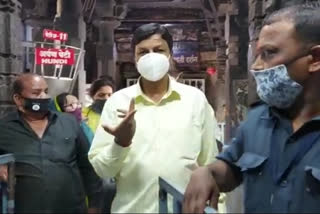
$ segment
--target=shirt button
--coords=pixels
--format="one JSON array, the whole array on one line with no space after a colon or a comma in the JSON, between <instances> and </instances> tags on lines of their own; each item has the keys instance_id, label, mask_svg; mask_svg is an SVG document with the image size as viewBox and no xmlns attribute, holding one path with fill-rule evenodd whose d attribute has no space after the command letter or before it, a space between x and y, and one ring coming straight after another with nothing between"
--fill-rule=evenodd
<instances>
[{"instance_id":1,"label":"shirt button","mask_svg":"<svg viewBox=\"0 0 320 214\"><path fill-rule=\"evenodd\" d=\"M274 196L273 193L270 198L270 203L272 206Z\"/></svg>"},{"instance_id":2,"label":"shirt button","mask_svg":"<svg viewBox=\"0 0 320 214\"><path fill-rule=\"evenodd\" d=\"M288 184L287 180L283 180L281 183L281 186L285 187L286 185L287 187L287 182Z\"/></svg>"},{"instance_id":3,"label":"shirt button","mask_svg":"<svg viewBox=\"0 0 320 214\"><path fill-rule=\"evenodd\" d=\"M262 172L258 172L260 173L257 175L261 176L262 174Z\"/></svg>"},{"instance_id":4,"label":"shirt button","mask_svg":"<svg viewBox=\"0 0 320 214\"><path fill-rule=\"evenodd\" d=\"M311 190L308 186L306 189L307 192L311 192Z\"/></svg>"}]
</instances>

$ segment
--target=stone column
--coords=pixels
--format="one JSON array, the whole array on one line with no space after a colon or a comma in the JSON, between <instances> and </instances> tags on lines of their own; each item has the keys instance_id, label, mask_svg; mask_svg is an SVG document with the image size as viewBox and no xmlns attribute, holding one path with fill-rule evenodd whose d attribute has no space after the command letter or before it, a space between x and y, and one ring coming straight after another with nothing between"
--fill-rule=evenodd
<instances>
[{"instance_id":1,"label":"stone column","mask_svg":"<svg viewBox=\"0 0 320 214\"><path fill-rule=\"evenodd\" d=\"M82 9L82 5L81 1L77 0L62 0L62 4L61 6L62 10L61 13L61 17L57 17L55 25L57 30L59 30L68 33L68 40L66 44L80 48L84 49L84 44L86 40L86 25L83 19L83 15L81 9ZM78 78L74 85L73 94L77 95L81 102L85 102L85 95L86 77L84 67L84 57L83 54L79 64L78 71Z\"/></svg>"},{"instance_id":2,"label":"stone column","mask_svg":"<svg viewBox=\"0 0 320 214\"><path fill-rule=\"evenodd\" d=\"M115 19L114 14L114 8L116 4L114 0L105 1L97 1L96 12L97 18L94 22L94 24L99 30L99 35L96 48L97 66L97 77L104 76L108 76L115 79L115 75L116 67L115 62L116 60L114 54L114 31L121 23Z\"/></svg>"},{"instance_id":3,"label":"stone column","mask_svg":"<svg viewBox=\"0 0 320 214\"><path fill-rule=\"evenodd\" d=\"M21 73L23 65L22 60L22 47L21 43L23 35L23 29L21 21L21 4L16 0L2 0L0 3L0 117L6 113L14 108L12 101L12 93L11 89L12 87L12 83L17 74Z\"/></svg>"},{"instance_id":4,"label":"stone column","mask_svg":"<svg viewBox=\"0 0 320 214\"><path fill-rule=\"evenodd\" d=\"M50 0L19 0L22 4L22 20L25 26L24 27L29 29L24 31L31 37L24 39L28 39L28 41L43 41L42 34L42 30L45 28L52 28L53 24L54 14L55 8L49 8L49 3L53 1Z\"/></svg>"},{"instance_id":5,"label":"stone column","mask_svg":"<svg viewBox=\"0 0 320 214\"><path fill-rule=\"evenodd\" d=\"M228 9L225 22L225 38L227 46L227 54L228 58L226 64L226 71L225 76L226 82L225 86L226 108L225 142L228 142L235 133L235 130L246 115L247 107L247 95L248 91L247 84L247 58L246 56L248 44L247 21L247 5L242 2L240 4L237 0L233 0Z\"/></svg>"},{"instance_id":6,"label":"stone column","mask_svg":"<svg viewBox=\"0 0 320 214\"><path fill-rule=\"evenodd\" d=\"M250 40L248 48L248 70L249 72L251 66L254 61L255 52L256 46L261 28L262 23L265 13L263 9L264 1L262 0L249 0L249 14L248 18L249 24L249 40ZM249 89L248 94L248 103L249 105L259 100L259 99L256 92L256 86L254 78L249 73L248 78L249 83L248 85ZM268 4L270 9L275 7L275 5L276 1L269 1L271 0L265 2Z\"/></svg>"},{"instance_id":7,"label":"stone column","mask_svg":"<svg viewBox=\"0 0 320 214\"><path fill-rule=\"evenodd\" d=\"M114 29L119 26L119 23L115 21L99 21L97 25L99 29L99 39L97 42L96 50L97 62L97 75L98 77L103 76L108 76L114 79L115 77L115 70L116 72L115 62L116 60L114 56Z\"/></svg>"}]
</instances>

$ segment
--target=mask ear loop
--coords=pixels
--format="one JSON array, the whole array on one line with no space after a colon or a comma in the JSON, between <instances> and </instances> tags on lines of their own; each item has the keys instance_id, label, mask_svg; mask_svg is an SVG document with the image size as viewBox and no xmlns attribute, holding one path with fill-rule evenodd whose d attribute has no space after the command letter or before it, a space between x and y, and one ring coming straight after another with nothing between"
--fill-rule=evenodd
<instances>
[{"instance_id":1,"label":"mask ear loop","mask_svg":"<svg viewBox=\"0 0 320 214\"><path fill-rule=\"evenodd\" d=\"M305 57L311 54L311 51L310 50L302 54L297 56L290 60L286 63L282 63L287 67L288 66L297 60L303 57Z\"/></svg>"},{"instance_id":2,"label":"mask ear loop","mask_svg":"<svg viewBox=\"0 0 320 214\"><path fill-rule=\"evenodd\" d=\"M175 63L173 59L171 57L171 53L168 57L168 59L170 63L170 66L172 62L172 66L174 67L175 70ZM179 72L177 76L175 78L176 81L178 81L182 75L183 73L184 72Z\"/></svg>"},{"instance_id":3,"label":"mask ear loop","mask_svg":"<svg viewBox=\"0 0 320 214\"><path fill-rule=\"evenodd\" d=\"M183 73L184 72L180 72L175 79L177 82L179 80Z\"/></svg>"}]
</instances>

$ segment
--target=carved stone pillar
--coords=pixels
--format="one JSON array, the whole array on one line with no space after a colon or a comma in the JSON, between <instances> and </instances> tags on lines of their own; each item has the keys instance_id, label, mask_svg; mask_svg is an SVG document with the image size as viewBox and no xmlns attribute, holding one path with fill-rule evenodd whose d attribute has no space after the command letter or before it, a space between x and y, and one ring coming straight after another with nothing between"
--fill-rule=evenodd
<instances>
[{"instance_id":1,"label":"carved stone pillar","mask_svg":"<svg viewBox=\"0 0 320 214\"><path fill-rule=\"evenodd\" d=\"M68 39L67 44L73 46L80 48L84 48L84 44L86 40L86 25L83 19L82 9L82 5L81 1L77 0L63 0L61 7L62 9L60 17L56 19L55 25L57 30L65 32L69 35ZM81 102L85 102L86 75L84 68L84 56L81 57L78 69L79 75L76 83L74 86L73 94L77 95Z\"/></svg>"},{"instance_id":2,"label":"carved stone pillar","mask_svg":"<svg viewBox=\"0 0 320 214\"><path fill-rule=\"evenodd\" d=\"M248 90L247 83L247 50L248 44L247 21L247 5L241 1L241 5L237 0L234 0L229 6L225 22L225 38L227 45L227 54L228 58L226 64L226 69L225 78L226 82L225 86L226 108L225 142L228 142L235 133L235 130L246 115L247 109L247 96Z\"/></svg>"},{"instance_id":3,"label":"carved stone pillar","mask_svg":"<svg viewBox=\"0 0 320 214\"><path fill-rule=\"evenodd\" d=\"M25 30L25 31L28 36L26 39L32 41L43 41L42 34L43 29L45 28L49 28L49 29L53 27L53 23L55 12L56 7L55 0L19 0L22 4L23 13L22 14L22 20L24 24Z\"/></svg>"},{"instance_id":4,"label":"carved stone pillar","mask_svg":"<svg viewBox=\"0 0 320 214\"><path fill-rule=\"evenodd\" d=\"M99 77L103 75L105 76L109 76L114 79L116 70L115 66L114 51L114 29L119 26L119 23L115 21L99 21L97 25L98 25L99 31L99 39L97 42L96 50L97 62L97 76Z\"/></svg>"},{"instance_id":5,"label":"carved stone pillar","mask_svg":"<svg viewBox=\"0 0 320 214\"><path fill-rule=\"evenodd\" d=\"M12 87L12 83L17 74L22 73L22 48L21 43L23 35L23 29L21 21L21 4L16 0L2 0L0 3L0 117L9 111L13 109L12 96L11 98L12 93L11 89Z\"/></svg>"},{"instance_id":6,"label":"carved stone pillar","mask_svg":"<svg viewBox=\"0 0 320 214\"><path fill-rule=\"evenodd\" d=\"M116 68L114 56L114 31L121 23L115 19L114 14L114 8L116 4L114 0L105 1L97 1L96 14L97 17L93 24L98 28L99 34L98 40L96 44L97 70L97 77L104 76L108 76L115 79L115 74Z\"/></svg>"},{"instance_id":7,"label":"carved stone pillar","mask_svg":"<svg viewBox=\"0 0 320 214\"><path fill-rule=\"evenodd\" d=\"M251 66L254 61L254 60L256 45L259 35L259 33L261 29L262 22L265 14L264 5L264 1L262 0L249 0L249 15L248 20L250 24L249 25L249 40L250 40L248 48L248 70L249 72ZM249 105L259 100L259 99L256 92L256 86L254 78L249 74L249 78L248 79L249 83L248 85L249 89L248 94L248 103ZM275 1L269 1L271 0L265 2L268 4L270 8L274 8L276 3Z\"/></svg>"}]
</instances>

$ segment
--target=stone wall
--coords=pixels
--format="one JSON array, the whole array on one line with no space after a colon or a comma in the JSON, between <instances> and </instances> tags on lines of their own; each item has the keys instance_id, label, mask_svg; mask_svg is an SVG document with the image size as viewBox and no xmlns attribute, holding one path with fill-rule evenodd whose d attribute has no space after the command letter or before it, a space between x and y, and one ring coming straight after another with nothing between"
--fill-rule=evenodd
<instances>
[{"instance_id":1,"label":"stone wall","mask_svg":"<svg viewBox=\"0 0 320 214\"><path fill-rule=\"evenodd\" d=\"M2 0L0 3L0 68L0 117L8 111L13 109L11 94L11 84L13 80L18 73L22 72L22 48L21 44L23 33L23 29L21 21L21 4L16 0Z\"/></svg>"},{"instance_id":2,"label":"stone wall","mask_svg":"<svg viewBox=\"0 0 320 214\"><path fill-rule=\"evenodd\" d=\"M248 45L248 23L247 21L248 5L245 1L240 3L238 0L233 0L227 7L225 15L224 36L221 40L221 42L224 40L226 44L226 65L224 74L225 82L225 88L224 93L218 96L225 96L225 121L226 125L225 130L225 142L227 142L234 134L235 129L243 119L247 109L246 105L247 93L247 57L246 57Z\"/></svg>"}]
</instances>

